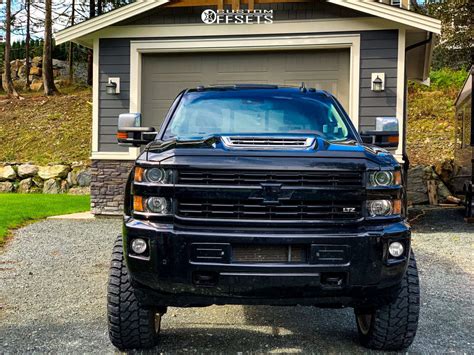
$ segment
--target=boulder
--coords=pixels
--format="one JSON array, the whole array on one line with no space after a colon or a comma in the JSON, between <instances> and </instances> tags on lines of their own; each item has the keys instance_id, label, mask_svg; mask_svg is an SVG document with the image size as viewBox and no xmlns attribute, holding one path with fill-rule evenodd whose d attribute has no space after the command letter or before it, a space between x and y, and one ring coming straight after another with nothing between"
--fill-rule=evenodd
<instances>
[{"instance_id":1,"label":"boulder","mask_svg":"<svg viewBox=\"0 0 474 355\"><path fill-rule=\"evenodd\" d=\"M32 177L36 175L37 174L39 169L38 166L32 164L26 163L28 164L22 164L18 166L18 174L20 178Z\"/></svg>"},{"instance_id":2,"label":"boulder","mask_svg":"<svg viewBox=\"0 0 474 355\"><path fill-rule=\"evenodd\" d=\"M77 174L77 182L80 187L85 187L90 186L91 182L91 173L89 170L85 170L80 172Z\"/></svg>"},{"instance_id":3,"label":"boulder","mask_svg":"<svg viewBox=\"0 0 474 355\"><path fill-rule=\"evenodd\" d=\"M9 182L0 182L0 193L12 192L14 191L14 187L13 183Z\"/></svg>"},{"instance_id":4,"label":"boulder","mask_svg":"<svg viewBox=\"0 0 474 355\"><path fill-rule=\"evenodd\" d=\"M42 76L42 71L41 67L32 66L30 69L30 75L33 76L38 76L38 77Z\"/></svg>"},{"instance_id":5,"label":"boulder","mask_svg":"<svg viewBox=\"0 0 474 355\"><path fill-rule=\"evenodd\" d=\"M426 167L419 165L421 166L415 166L408 171L408 185L407 187L408 201L414 204L425 204L429 202L426 183L428 177L431 175ZM432 167L427 167L430 169Z\"/></svg>"},{"instance_id":6,"label":"boulder","mask_svg":"<svg viewBox=\"0 0 474 355\"><path fill-rule=\"evenodd\" d=\"M60 88L66 85L66 81L61 79L56 79L58 80L54 80L54 83L57 88Z\"/></svg>"},{"instance_id":7,"label":"boulder","mask_svg":"<svg viewBox=\"0 0 474 355\"><path fill-rule=\"evenodd\" d=\"M30 88L33 91L41 91L43 88L43 82L41 81L36 81L31 83Z\"/></svg>"},{"instance_id":8,"label":"boulder","mask_svg":"<svg viewBox=\"0 0 474 355\"><path fill-rule=\"evenodd\" d=\"M42 56L36 56L38 57L33 57L31 61L31 66L33 67L37 67L41 68L42 66Z\"/></svg>"},{"instance_id":9,"label":"boulder","mask_svg":"<svg viewBox=\"0 0 474 355\"><path fill-rule=\"evenodd\" d=\"M49 179L44 182L43 193L46 194L56 194L60 193L60 182L54 179Z\"/></svg>"},{"instance_id":10,"label":"boulder","mask_svg":"<svg viewBox=\"0 0 474 355\"><path fill-rule=\"evenodd\" d=\"M69 189L68 182L66 180L62 180L60 183L60 193L67 193L68 189Z\"/></svg>"},{"instance_id":11,"label":"boulder","mask_svg":"<svg viewBox=\"0 0 474 355\"><path fill-rule=\"evenodd\" d=\"M52 165L50 166L40 166L38 172L38 176L40 176L43 180L47 180L56 178L60 178L62 179L66 178L69 171L70 171L70 167L66 165Z\"/></svg>"},{"instance_id":12,"label":"boulder","mask_svg":"<svg viewBox=\"0 0 474 355\"><path fill-rule=\"evenodd\" d=\"M57 69L62 68L64 68L68 66L68 62L57 59L54 59L52 60L53 68Z\"/></svg>"},{"instance_id":13,"label":"boulder","mask_svg":"<svg viewBox=\"0 0 474 355\"><path fill-rule=\"evenodd\" d=\"M33 183L32 178L27 178L22 180L21 180L18 186L17 192L20 193L29 193L33 185Z\"/></svg>"},{"instance_id":14,"label":"boulder","mask_svg":"<svg viewBox=\"0 0 474 355\"><path fill-rule=\"evenodd\" d=\"M437 189L438 201L441 202L445 202L448 197L453 195L446 185L444 183L441 179L437 183Z\"/></svg>"},{"instance_id":15,"label":"boulder","mask_svg":"<svg viewBox=\"0 0 474 355\"><path fill-rule=\"evenodd\" d=\"M69 187L72 187L78 184L77 179L77 171L73 170L68 173L67 180Z\"/></svg>"},{"instance_id":16,"label":"boulder","mask_svg":"<svg viewBox=\"0 0 474 355\"><path fill-rule=\"evenodd\" d=\"M454 173L454 164L453 160L443 160L445 161L436 164L434 168L434 170L439 177L440 177L443 182L448 183L451 179Z\"/></svg>"},{"instance_id":17,"label":"boulder","mask_svg":"<svg viewBox=\"0 0 474 355\"><path fill-rule=\"evenodd\" d=\"M74 187L69 189L68 194L75 195L90 195L90 187Z\"/></svg>"},{"instance_id":18,"label":"boulder","mask_svg":"<svg viewBox=\"0 0 474 355\"><path fill-rule=\"evenodd\" d=\"M17 176L15 170L10 165L6 165L4 166L0 166L0 181L13 180L15 180L16 176Z\"/></svg>"},{"instance_id":19,"label":"boulder","mask_svg":"<svg viewBox=\"0 0 474 355\"><path fill-rule=\"evenodd\" d=\"M39 188L42 189L44 185L44 181L38 176L34 176L32 179L33 184L34 186Z\"/></svg>"}]
</instances>

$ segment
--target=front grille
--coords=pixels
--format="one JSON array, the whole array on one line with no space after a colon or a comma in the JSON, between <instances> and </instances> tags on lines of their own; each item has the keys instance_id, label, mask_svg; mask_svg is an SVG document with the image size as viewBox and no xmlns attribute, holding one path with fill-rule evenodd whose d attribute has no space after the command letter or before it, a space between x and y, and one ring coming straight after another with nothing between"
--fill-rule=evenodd
<instances>
[{"instance_id":1,"label":"front grille","mask_svg":"<svg viewBox=\"0 0 474 355\"><path fill-rule=\"evenodd\" d=\"M222 136L223 144L229 148L236 149L243 148L250 149L254 148L261 149L307 149L314 146L315 138L303 137L283 137L279 136L271 137L272 136L264 137L240 136L234 137Z\"/></svg>"},{"instance_id":2,"label":"front grille","mask_svg":"<svg viewBox=\"0 0 474 355\"><path fill-rule=\"evenodd\" d=\"M248 245L235 245L232 249L232 262L235 263L307 263L307 248L300 245L270 245L266 246Z\"/></svg>"},{"instance_id":3,"label":"front grille","mask_svg":"<svg viewBox=\"0 0 474 355\"><path fill-rule=\"evenodd\" d=\"M326 221L353 220L361 217L361 203L356 202L314 201L285 201L277 205L267 205L259 201L246 200L220 201L205 200L201 202L182 200L177 203L177 215L181 217L207 219L242 220L322 220Z\"/></svg>"},{"instance_id":4,"label":"front grille","mask_svg":"<svg viewBox=\"0 0 474 355\"><path fill-rule=\"evenodd\" d=\"M316 187L361 187L363 184L363 174L359 172L326 171L322 172L299 172L277 171L240 171L218 170L183 170L179 172L178 180L178 184L196 185L258 186L262 183L278 183L287 186Z\"/></svg>"}]
</instances>

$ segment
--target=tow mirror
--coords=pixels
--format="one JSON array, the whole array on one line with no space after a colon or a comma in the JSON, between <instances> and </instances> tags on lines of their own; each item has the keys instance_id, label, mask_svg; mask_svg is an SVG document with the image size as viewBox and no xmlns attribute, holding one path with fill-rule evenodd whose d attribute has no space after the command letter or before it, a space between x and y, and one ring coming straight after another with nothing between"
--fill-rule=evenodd
<instances>
[{"instance_id":1,"label":"tow mirror","mask_svg":"<svg viewBox=\"0 0 474 355\"><path fill-rule=\"evenodd\" d=\"M155 139L157 133L153 127L141 127L141 113L126 113L119 115L118 122L117 138L119 145L132 146L136 147L147 144Z\"/></svg>"},{"instance_id":2,"label":"tow mirror","mask_svg":"<svg viewBox=\"0 0 474 355\"><path fill-rule=\"evenodd\" d=\"M398 118L394 117L376 117L376 130L365 131L361 133L361 138L364 143L372 144L378 146L382 148L397 148L399 144Z\"/></svg>"}]
</instances>

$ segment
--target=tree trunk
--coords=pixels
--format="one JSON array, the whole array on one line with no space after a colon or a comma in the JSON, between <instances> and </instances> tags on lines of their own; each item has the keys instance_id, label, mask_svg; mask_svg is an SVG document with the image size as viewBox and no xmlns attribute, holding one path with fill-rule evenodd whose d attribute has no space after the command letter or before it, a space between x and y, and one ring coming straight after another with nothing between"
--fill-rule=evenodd
<instances>
[{"instance_id":1,"label":"tree trunk","mask_svg":"<svg viewBox=\"0 0 474 355\"><path fill-rule=\"evenodd\" d=\"M92 86L93 82L93 53L91 49L90 48L87 52L88 69L87 72L87 84ZM91 0L89 1L90 9L89 8L90 12L89 11L90 18L94 18L96 14L95 5L96 5L95 0Z\"/></svg>"},{"instance_id":2,"label":"tree trunk","mask_svg":"<svg viewBox=\"0 0 474 355\"><path fill-rule=\"evenodd\" d=\"M103 1L101 0L97 0L97 13L99 16L102 15L103 11Z\"/></svg>"},{"instance_id":3,"label":"tree trunk","mask_svg":"<svg viewBox=\"0 0 474 355\"><path fill-rule=\"evenodd\" d=\"M3 88L9 97L13 97L18 98L20 97L14 88L11 73L11 66L10 62L11 52L11 0L6 0L5 35L5 43L4 66L4 73L2 83Z\"/></svg>"},{"instance_id":4,"label":"tree trunk","mask_svg":"<svg viewBox=\"0 0 474 355\"><path fill-rule=\"evenodd\" d=\"M42 70L43 76L44 94L48 96L53 95L57 92L57 90L54 84L53 66L52 59L52 7L51 0L45 0L45 21L44 25L45 29L44 33L43 56Z\"/></svg>"},{"instance_id":5,"label":"tree trunk","mask_svg":"<svg viewBox=\"0 0 474 355\"><path fill-rule=\"evenodd\" d=\"M71 41L69 45L69 84L72 84L74 81L74 74L73 59L73 55L74 43ZM72 0L71 20L71 26L73 26L75 21L75 0Z\"/></svg>"},{"instance_id":6,"label":"tree trunk","mask_svg":"<svg viewBox=\"0 0 474 355\"><path fill-rule=\"evenodd\" d=\"M26 83L25 88L26 90L30 90L31 81L30 80L30 70L31 66L30 57L30 42L31 38L30 33L30 0L26 0L26 11L27 15L26 20L26 37L25 42L26 40L25 47L25 67Z\"/></svg>"}]
</instances>

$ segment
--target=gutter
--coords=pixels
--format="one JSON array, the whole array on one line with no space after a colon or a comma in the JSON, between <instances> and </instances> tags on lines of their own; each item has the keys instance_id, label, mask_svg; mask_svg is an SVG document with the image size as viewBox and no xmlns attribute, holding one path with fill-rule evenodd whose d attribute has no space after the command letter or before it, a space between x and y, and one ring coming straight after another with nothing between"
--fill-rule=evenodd
<instances>
[{"instance_id":1,"label":"gutter","mask_svg":"<svg viewBox=\"0 0 474 355\"><path fill-rule=\"evenodd\" d=\"M411 45L407 47L405 51L407 52L411 50L419 47L430 43L432 41L433 37L433 33L431 32L429 32L429 35L427 39L417 43Z\"/></svg>"}]
</instances>

